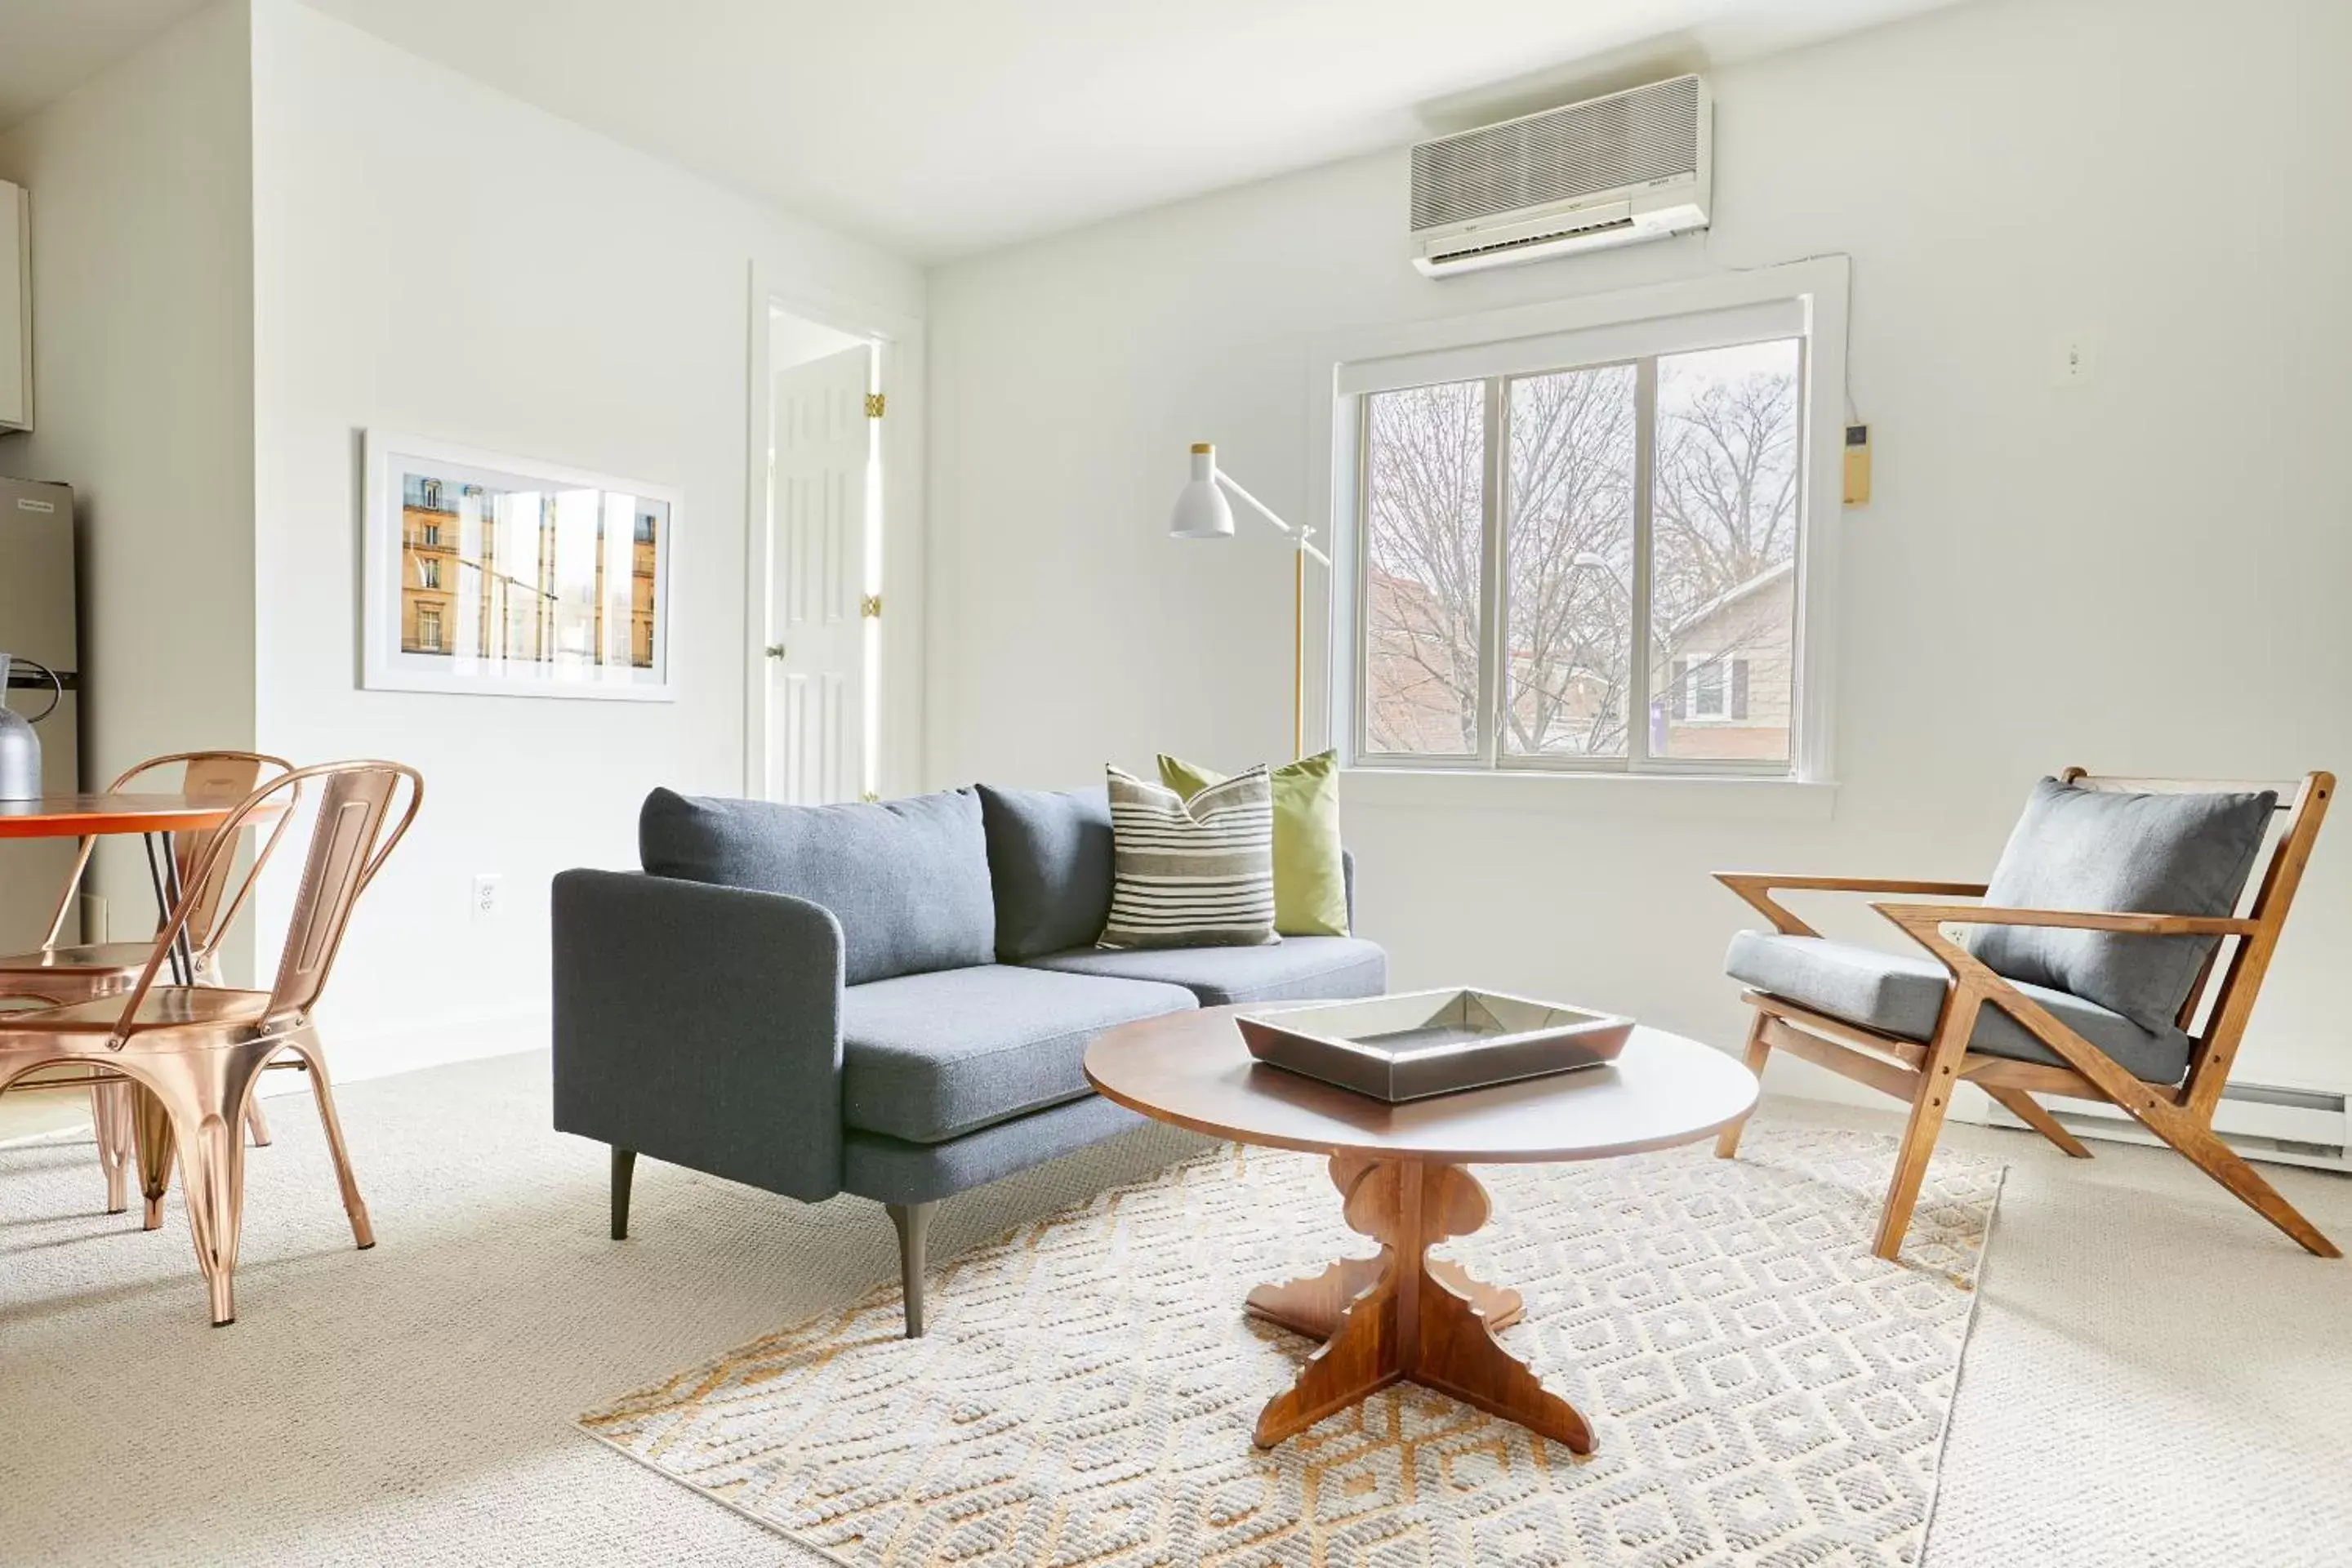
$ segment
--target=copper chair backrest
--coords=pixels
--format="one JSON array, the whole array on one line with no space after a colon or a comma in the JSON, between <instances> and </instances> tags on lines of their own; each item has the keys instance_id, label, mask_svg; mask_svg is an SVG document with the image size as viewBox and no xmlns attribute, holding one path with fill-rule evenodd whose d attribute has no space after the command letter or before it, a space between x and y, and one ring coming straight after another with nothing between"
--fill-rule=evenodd
<instances>
[{"instance_id":1,"label":"copper chair backrest","mask_svg":"<svg viewBox=\"0 0 2352 1568\"><path fill-rule=\"evenodd\" d=\"M272 1017L307 1012L319 999L358 897L391 847L405 831L421 802L422 778L413 771L392 763L331 764L325 773L321 796L271 1000ZM407 810L379 850L378 841L403 776L412 783Z\"/></svg>"},{"instance_id":2,"label":"copper chair backrest","mask_svg":"<svg viewBox=\"0 0 2352 1568\"><path fill-rule=\"evenodd\" d=\"M215 834L127 1002L114 1042L126 1039L143 997L169 959L173 940L235 853L237 832L282 795L288 795L280 832L306 785L318 784L319 797L305 861L264 1026L274 1027L308 1013L321 993L357 900L409 827L422 805L423 781L416 770L399 763L373 760L333 763L293 770L264 784L241 802ZM262 870L258 863L248 869L229 909L240 909ZM409 785L407 801L394 820L393 808L404 778Z\"/></svg>"},{"instance_id":3,"label":"copper chair backrest","mask_svg":"<svg viewBox=\"0 0 2352 1568\"><path fill-rule=\"evenodd\" d=\"M293 763L282 758L251 752L223 750L166 754L141 762L116 777L107 789L108 794L133 793L149 775L176 765L184 769L180 793L200 800L227 804L244 800L263 780L266 771L273 779L293 772ZM211 953L239 911L236 904L222 911L219 901L234 866L233 855L216 859L192 910L187 928L192 947L200 957ZM72 911L97 840L83 837L42 944L44 948L57 947ZM196 888L195 871L220 829L173 834L172 849L184 889ZM290 819L290 813L281 816L256 854L254 867L265 866Z\"/></svg>"}]
</instances>

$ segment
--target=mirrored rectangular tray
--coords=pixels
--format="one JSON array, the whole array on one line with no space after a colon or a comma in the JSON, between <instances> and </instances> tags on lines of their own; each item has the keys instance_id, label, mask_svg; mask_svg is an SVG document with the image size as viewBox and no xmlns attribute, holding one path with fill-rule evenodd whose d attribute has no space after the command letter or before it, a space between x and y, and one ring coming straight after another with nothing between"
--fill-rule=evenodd
<instances>
[{"instance_id":1,"label":"mirrored rectangular tray","mask_svg":"<svg viewBox=\"0 0 2352 1568\"><path fill-rule=\"evenodd\" d=\"M1255 1059L1329 1082L1382 1100L1398 1102L1594 1066L1613 1059L1622 1049L1633 1026L1633 1019L1486 991L1455 987L1352 1001L1255 1010L1236 1016L1236 1023Z\"/></svg>"}]
</instances>

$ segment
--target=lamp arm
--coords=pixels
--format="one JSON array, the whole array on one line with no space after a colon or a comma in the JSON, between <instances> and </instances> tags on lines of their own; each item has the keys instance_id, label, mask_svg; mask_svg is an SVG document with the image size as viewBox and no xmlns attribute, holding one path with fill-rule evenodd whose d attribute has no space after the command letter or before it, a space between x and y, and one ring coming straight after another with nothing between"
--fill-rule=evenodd
<instances>
[{"instance_id":1,"label":"lamp arm","mask_svg":"<svg viewBox=\"0 0 2352 1568\"><path fill-rule=\"evenodd\" d=\"M1293 538L1301 551L1310 555L1328 569L1332 563L1329 556L1311 542L1312 530L1291 525L1219 468L1214 475L1215 481L1254 510L1286 536Z\"/></svg>"}]
</instances>

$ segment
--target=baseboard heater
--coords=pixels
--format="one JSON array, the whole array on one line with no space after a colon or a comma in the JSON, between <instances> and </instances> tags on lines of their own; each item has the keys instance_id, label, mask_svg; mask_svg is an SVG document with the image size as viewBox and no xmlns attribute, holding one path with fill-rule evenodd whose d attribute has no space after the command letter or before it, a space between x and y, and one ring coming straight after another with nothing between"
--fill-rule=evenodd
<instances>
[{"instance_id":1,"label":"baseboard heater","mask_svg":"<svg viewBox=\"0 0 2352 1568\"><path fill-rule=\"evenodd\" d=\"M2352 1112L2345 1092L2234 1082L2224 1089L2213 1123L2215 1132L2243 1158L2351 1173ZM2081 1138L2156 1144L2161 1142L2120 1110L2105 1103L2072 1100L2053 1096L2043 1101L2058 1121ZM1987 1100L1986 1124L2021 1129L2026 1125L2004 1107Z\"/></svg>"}]
</instances>

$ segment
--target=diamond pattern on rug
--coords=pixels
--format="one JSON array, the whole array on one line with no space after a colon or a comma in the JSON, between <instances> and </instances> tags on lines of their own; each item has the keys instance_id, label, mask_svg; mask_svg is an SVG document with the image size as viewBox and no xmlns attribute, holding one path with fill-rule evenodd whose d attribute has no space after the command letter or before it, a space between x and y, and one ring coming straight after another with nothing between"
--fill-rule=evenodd
<instances>
[{"instance_id":1,"label":"diamond pattern on rug","mask_svg":"<svg viewBox=\"0 0 2352 1568\"><path fill-rule=\"evenodd\" d=\"M1498 1337L1594 1425L1599 1449L1589 1458L1412 1384L1395 1386L1266 1453L1250 1443L1258 1410L1293 1380L1313 1342L1243 1314L1244 1292L1370 1247L1344 1226L1322 1160L1229 1146L1023 1226L937 1271L925 1340L903 1340L895 1286L744 1347L581 1418L584 1429L626 1453L854 1568L936 1563L1122 1567L1179 1563L1439 1568L1450 1564L1873 1565L1918 1562L2001 1165L1940 1154L1931 1166L1901 1263L1867 1251L1895 1141L1861 1133L1750 1129L1736 1162L1700 1148L1584 1164L1479 1167L1496 1212L1487 1227L1435 1251L1527 1297L1526 1317Z\"/></svg>"}]
</instances>

